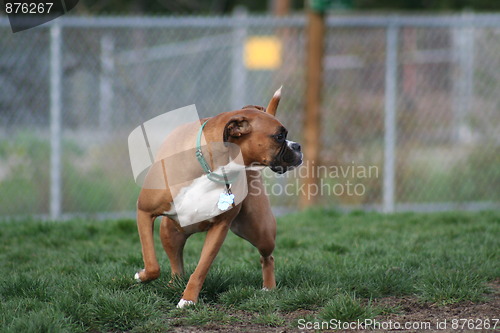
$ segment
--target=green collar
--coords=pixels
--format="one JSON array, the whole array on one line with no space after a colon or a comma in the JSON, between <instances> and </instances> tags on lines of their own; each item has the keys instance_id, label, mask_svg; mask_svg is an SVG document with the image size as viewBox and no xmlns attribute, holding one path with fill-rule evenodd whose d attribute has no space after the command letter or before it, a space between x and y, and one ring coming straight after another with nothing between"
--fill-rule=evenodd
<instances>
[{"instance_id":1,"label":"green collar","mask_svg":"<svg viewBox=\"0 0 500 333\"><path fill-rule=\"evenodd\" d=\"M211 170L209 165L205 159L202 152L201 145L201 138L203 130L208 121L207 119L201 126L198 132L196 143L196 151L195 155L203 170L206 174L208 179L215 182L228 185L232 183L235 179L228 180L226 175L223 170L223 174L221 175L215 173Z\"/></svg>"}]
</instances>

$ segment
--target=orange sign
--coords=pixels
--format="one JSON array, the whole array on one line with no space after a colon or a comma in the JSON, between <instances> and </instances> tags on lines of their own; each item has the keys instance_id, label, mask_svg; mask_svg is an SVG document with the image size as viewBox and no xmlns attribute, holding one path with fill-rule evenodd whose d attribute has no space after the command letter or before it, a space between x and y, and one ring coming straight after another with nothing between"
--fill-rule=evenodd
<instances>
[{"instance_id":1,"label":"orange sign","mask_svg":"<svg viewBox=\"0 0 500 333\"><path fill-rule=\"evenodd\" d=\"M281 60L282 46L281 42L276 36L253 36L246 39L245 46L244 60L246 68L253 70L273 70L278 68L281 66L282 58Z\"/></svg>"}]
</instances>

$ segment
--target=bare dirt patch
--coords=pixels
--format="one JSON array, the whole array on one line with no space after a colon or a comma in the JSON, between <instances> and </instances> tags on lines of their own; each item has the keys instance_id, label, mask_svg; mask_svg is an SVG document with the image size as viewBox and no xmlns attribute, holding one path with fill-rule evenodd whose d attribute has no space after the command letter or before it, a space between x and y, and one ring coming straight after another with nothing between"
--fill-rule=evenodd
<instances>
[{"instance_id":1,"label":"bare dirt patch","mask_svg":"<svg viewBox=\"0 0 500 333\"><path fill-rule=\"evenodd\" d=\"M391 331L404 332L443 332L472 331L476 332L484 330L484 320L489 319L493 325L493 318L500 318L500 279L490 284L492 293L485 296L485 302L475 303L467 301L443 306L419 301L416 297L388 297L376 300L372 304L387 308L395 309L391 313L378 316L373 320L378 322L393 323L392 329L378 329L368 328L364 329L338 330L344 332L356 332L360 331L383 332ZM174 327L172 331L181 333L216 332L221 333L244 332L311 332L316 330L299 329L296 322L302 318L311 318L317 315L318 311L301 310L282 314L286 323L278 328L254 323L255 315L240 311L234 312L235 322L225 325L215 323L202 326L190 326ZM423 324L418 328L404 329L404 323L429 323L430 327ZM452 327L453 319L469 319L462 328L463 321L458 321L458 329ZM500 321L494 331L490 328L489 332L500 332ZM326 329L321 332L335 332L336 330ZM471 329L467 326L470 321L475 329ZM400 324L400 329L396 329L396 322ZM481 322L483 329L478 329ZM436 326L441 322L441 328ZM446 325L442 324L445 320Z\"/></svg>"},{"instance_id":2,"label":"bare dirt patch","mask_svg":"<svg viewBox=\"0 0 500 333\"><path fill-rule=\"evenodd\" d=\"M482 303L475 303L468 301L442 306L430 303L425 303L419 302L415 297L407 297L399 298L391 297L382 299L376 304L389 307L393 307L397 309L396 313L377 317L377 320L386 322L390 320L401 323L430 323L430 331L443 332L470 331L481 331L484 327L485 319L491 320L500 318L500 280L490 285L492 289L492 294L484 296L487 300ZM412 329L408 330L400 329L399 332L412 332L419 331L419 329ZM495 331L500 333L500 321ZM452 324L457 324L458 328L453 329ZM436 326L440 323L440 329ZM471 325L469 329L468 325Z\"/></svg>"}]
</instances>

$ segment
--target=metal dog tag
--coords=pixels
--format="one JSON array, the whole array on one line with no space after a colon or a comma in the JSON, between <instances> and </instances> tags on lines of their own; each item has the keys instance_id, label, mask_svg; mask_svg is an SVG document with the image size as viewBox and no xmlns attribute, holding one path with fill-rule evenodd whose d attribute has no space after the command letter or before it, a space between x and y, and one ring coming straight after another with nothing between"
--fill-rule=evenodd
<instances>
[{"instance_id":1,"label":"metal dog tag","mask_svg":"<svg viewBox=\"0 0 500 333\"><path fill-rule=\"evenodd\" d=\"M218 202L218 207L219 209L224 211L228 209L229 207L233 205L234 201L234 194L223 191L225 192L221 193Z\"/></svg>"}]
</instances>

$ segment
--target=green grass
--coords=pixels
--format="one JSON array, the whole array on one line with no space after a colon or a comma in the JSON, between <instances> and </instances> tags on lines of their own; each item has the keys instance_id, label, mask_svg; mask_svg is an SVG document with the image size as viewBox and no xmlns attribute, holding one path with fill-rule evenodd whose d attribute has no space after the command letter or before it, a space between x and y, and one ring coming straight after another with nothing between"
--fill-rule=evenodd
<instances>
[{"instance_id":1,"label":"green grass","mask_svg":"<svg viewBox=\"0 0 500 333\"><path fill-rule=\"evenodd\" d=\"M264 329L283 326L297 327L290 316L293 312L302 313L310 319L324 320L335 319L344 321L369 318L392 311L375 305L372 301L385 296L416 296L423 302L445 305L468 300L478 302L488 297L487 283L500 277L500 212L415 214L411 213L388 215L358 212L343 215L333 210L316 209L280 218L278 222L278 239L275 257L278 288L270 292L261 291L261 273L258 253L250 244L233 235L229 235L208 276L201 294L200 304L188 310L174 309L188 278L179 279L168 287L169 265L156 233L156 244L163 272L159 280L146 284L136 284L133 280L134 272L142 267L140 245L134 220L125 220L97 222L80 220L61 223L32 221L0 222L0 330L7 332L162 332L177 326L229 325L247 321ZM204 239L203 233L190 237L184 253L188 274L194 270Z\"/></svg>"},{"instance_id":2,"label":"green grass","mask_svg":"<svg viewBox=\"0 0 500 333\"><path fill-rule=\"evenodd\" d=\"M359 318L370 318L377 314L378 309L370 305L363 305L361 301L354 295L344 293L335 295L332 300L328 301L320 313L320 318L327 321L333 318L342 321L354 321Z\"/></svg>"}]
</instances>

